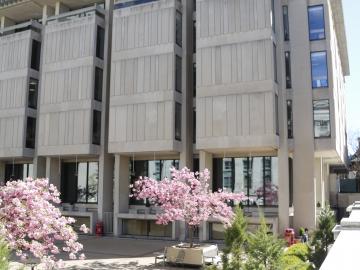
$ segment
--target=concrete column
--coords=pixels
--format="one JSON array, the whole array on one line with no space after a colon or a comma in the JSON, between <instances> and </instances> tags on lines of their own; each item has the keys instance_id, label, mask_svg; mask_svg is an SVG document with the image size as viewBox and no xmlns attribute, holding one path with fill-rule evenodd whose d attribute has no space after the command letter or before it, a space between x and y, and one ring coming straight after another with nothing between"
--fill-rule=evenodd
<instances>
[{"instance_id":1,"label":"concrete column","mask_svg":"<svg viewBox=\"0 0 360 270\"><path fill-rule=\"evenodd\" d=\"M323 206L322 201L322 181L323 183L322 174L323 176L322 167L322 157L318 158L315 158L315 162L314 166L315 168L314 178L316 182L316 199L315 201L317 206L319 203L321 208Z\"/></svg>"},{"instance_id":2,"label":"concrete column","mask_svg":"<svg viewBox=\"0 0 360 270\"><path fill-rule=\"evenodd\" d=\"M130 185L129 178L129 166L130 158L126 156L115 155L114 174L115 174L114 179L114 187L113 191L114 205L114 225L113 229L114 231L114 235L117 236L121 234L121 228L117 217L118 213L127 213L129 209L129 183Z\"/></svg>"},{"instance_id":3,"label":"concrete column","mask_svg":"<svg viewBox=\"0 0 360 270\"><path fill-rule=\"evenodd\" d=\"M34 170L33 175L34 173L34 177L38 178L42 178L46 177L46 158L44 157L40 157L36 156L33 160L33 164Z\"/></svg>"},{"instance_id":4,"label":"concrete column","mask_svg":"<svg viewBox=\"0 0 360 270\"><path fill-rule=\"evenodd\" d=\"M5 182L5 164L4 162L0 162L0 185L4 184Z\"/></svg>"},{"instance_id":5,"label":"concrete column","mask_svg":"<svg viewBox=\"0 0 360 270\"><path fill-rule=\"evenodd\" d=\"M52 7L48 5L44 5L43 8L42 24L45 25L48 17L49 17L55 14L55 9Z\"/></svg>"},{"instance_id":6,"label":"concrete column","mask_svg":"<svg viewBox=\"0 0 360 270\"><path fill-rule=\"evenodd\" d=\"M55 15L58 15L65 12L69 11L69 7L68 7L61 2L59 1L55 3Z\"/></svg>"},{"instance_id":7,"label":"concrete column","mask_svg":"<svg viewBox=\"0 0 360 270\"><path fill-rule=\"evenodd\" d=\"M206 168L210 170L210 183L209 183L211 190L213 185L212 176L212 171L213 167L212 156L214 156L210 153L205 151L199 151L199 167L200 171L204 170ZM209 240L209 231L208 229L209 227L207 222L205 222L200 226L199 231L199 241L204 241Z\"/></svg>"},{"instance_id":8,"label":"concrete column","mask_svg":"<svg viewBox=\"0 0 360 270\"><path fill-rule=\"evenodd\" d=\"M278 150L278 183L279 187L278 192L278 209L279 227L278 229L280 233L284 232L285 228L289 227L289 197L290 199L289 192L289 164L287 147L283 147Z\"/></svg>"},{"instance_id":9,"label":"concrete column","mask_svg":"<svg viewBox=\"0 0 360 270\"><path fill-rule=\"evenodd\" d=\"M330 202L330 176L329 172L330 172L329 164L325 163L324 166L323 173L324 173L323 177L324 181L324 196L325 204L331 205Z\"/></svg>"},{"instance_id":10,"label":"concrete column","mask_svg":"<svg viewBox=\"0 0 360 270\"><path fill-rule=\"evenodd\" d=\"M1 16L0 19L0 29L7 28L5 27L11 26L15 24L13 21L8 18L4 16Z\"/></svg>"},{"instance_id":11,"label":"concrete column","mask_svg":"<svg viewBox=\"0 0 360 270\"><path fill-rule=\"evenodd\" d=\"M54 184L57 188L59 190L61 190L61 159L59 163L59 158L56 158L46 157L46 178L48 178L50 183Z\"/></svg>"},{"instance_id":12,"label":"concrete column","mask_svg":"<svg viewBox=\"0 0 360 270\"><path fill-rule=\"evenodd\" d=\"M98 219L104 221L104 212L113 212L113 180L114 160L113 156L105 153L100 155L99 160L99 171L98 194Z\"/></svg>"}]
</instances>

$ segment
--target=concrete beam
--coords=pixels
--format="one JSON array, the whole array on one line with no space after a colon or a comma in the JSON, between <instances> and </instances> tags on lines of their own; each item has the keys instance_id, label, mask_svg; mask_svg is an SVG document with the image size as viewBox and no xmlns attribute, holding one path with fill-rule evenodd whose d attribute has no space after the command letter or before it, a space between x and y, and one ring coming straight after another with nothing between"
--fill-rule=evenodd
<instances>
[{"instance_id":1,"label":"concrete beam","mask_svg":"<svg viewBox=\"0 0 360 270\"><path fill-rule=\"evenodd\" d=\"M8 18L4 16L1 16L0 19L0 29L7 28L5 27L11 26L15 24L15 22L14 22Z\"/></svg>"},{"instance_id":2,"label":"concrete beam","mask_svg":"<svg viewBox=\"0 0 360 270\"><path fill-rule=\"evenodd\" d=\"M45 25L48 17L49 17L55 14L55 10L52 6L46 5L43 6L43 11L42 24Z\"/></svg>"}]
</instances>

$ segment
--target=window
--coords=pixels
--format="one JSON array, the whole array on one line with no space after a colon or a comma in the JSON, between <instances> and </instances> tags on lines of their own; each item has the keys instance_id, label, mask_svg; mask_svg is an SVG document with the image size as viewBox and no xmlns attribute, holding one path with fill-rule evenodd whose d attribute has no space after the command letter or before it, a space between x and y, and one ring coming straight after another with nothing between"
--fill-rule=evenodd
<instances>
[{"instance_id":1,"label":"window","mask_svg":"<svg viewBox=\"0 0 360 270\"><path fill-rule=\"evenodd\" d=\"M287 51L285 53L285 66L286 84L286 88L288 89L292 88L291 71L291 60L290 53L291 52Z\"/></svg>"},{"instance_id":2,"label":"window","mask_svg":"<svg viewBox=\"0 0 360 270\"><path fill-rule=\"evenodd\" d=\"M96 57L102 59L104 59L104 45L105 33L104 28L100 27L102 26L97 26L97 33L96 50Z\"/></svg>"},{"instance_id":3,"label":"window","mask_svg":"<svg viewBox=\"0 0 360 270\"><path fill-rule=\"evenodd\" d=\"M274 34L276 32L275 23L275 0L271 0L271 23Z\"/></svg>"},{"instance_id":4,"label":"window","mask_svg":"<svg viewBox=\"0 0 360 270\"><path fill-rule=\"evenodd\" d=\"M181 93L182 91L182 58L178 56L176 56L175 71L176 72L175 77L175 90Z\"/></svg>"},{"instance_id":5,"label":"window","mask_svg":"<svg viewBox=\"0 0 360 270\"><path fill-rule=\"evenodd\" d=\"M181 47L182 47L182 13L181 13L178 11L176 11L176 40L176 44Z\"/></svg>"},{"instance_id":6,"label":"window","mask_svg":"<svg viewBox=\"0 0 360 270\"><path fill-rule=\"evenodd\" d=\"M35 142L36 124L36 118L31 117L27 117L26 137L26 148L29 148L34 149L35 147Z\"/></svg>"},{"instance_id":7,"label":"window","mask_svg":"<svg viewBox=\"0 0 360 270\"><path fill-rule=\"evenodd\" d=\"M328 87L328 80L327 59L327 55L326 51L321 51L319 52L312 52L311 55L311 65L312 83L312 87L315 88L319 88Z\"/></svg>"},{"instance_id":8,"label":"window","mask_svg":"<svg viewBox=\"0 0 360 270\"><path fill-rule=\"evenodd\" d=\"M114 4L114 9L118 9L125 8L133 6L147 3L157 1L159 0L129 0L127 1L122 1Z\"/></svg>"},{"instance_id":9,"label":"window","mask_svg":"<svg viewBox=\"0 0 360 270\"><path fill-rule=\"evenodd\" d=\"M323 5L319 5L315 6L312 6L308 7L308 13L309 33L309 38L311 41L325 39L325 30L324 13L324 9Z\"/></svg>"},{"instance_id":10,"label":"window","mask_svg":"<svg viewBox=\"0 0 360 270\"><path fill-rule=\"evenodd\" d=\"M276 46L273 42L273 61L274 77L274 81L277 82L277 59Z\"/></svg>"},{"instance_id":11,"label":"window","mask_svg":"<svg viewBox=\"0 0 360 270\"><path fill-rule=\"evenodd\" d=\"M98 162L81 162L77 163L73 162L67 162L62 164L61 171L61 193L62 201L66 203L97 203L98 189Z\"/></svg>"},{"instance_id":12,"label":"window","mask_svg":"<svg viewBox=\"0 0 360 270\"><path fill-rule=\"evenodd\" d=\"M193 63L193 97L196 97L196 63Z\"/></svg>"},{"instance_id":13,"label":"window","mask_svg":"<svg viewBox=\"0 0 360 270\"><path fill-rule=\"evenodd\" d=\"M32 47L31 64L31 68L35 70L39 71L40 65L41 46L41 44L40 42L36 40L32 40Z\"/></svg>"},{"instance_id":14,"label":"window","mask_svg":"<svg viewBox=\"0 0 360 270\"><path fill-rule=\"evenodd\" d=\"M278 95L275 95L275 122L276 134L279 135L279 112L278 105L279 107L278 99Z\"/></svg>"},{"instance_id":15,"label":"window","mask_svg":"<svg viewBox=\"0 0 360 270\"><path fill-rule=\"evenodd\" d=\"M36 79L32 78L30 78L29 83L28 101L28 107L31 108L36 109L37 107L38 88L38 83L40 82Z\"/></svg>"},{"instance_id":16,"label":"window","mask_svg":"<svg viewBox=\"0 0 360 270\"><path fill-rule=\"evenodd\" d=\"M196 53L196 22L194 19L193 24L193 53Z\"/></svg>"},{"instance_id":17,"label":"window","mask_svg":"<svg viewBox=\"0 0 360 270\"><path fill-rule=\"evenodd\" d=\"M315 138L328 137L332 136L331 135L330 122L330 115L329 100L316 100L318 101L313 101L314 123L314 132Z\"/></svg>"},{"instance_id":18,"label":"window","mask_svg":"<svg viewBox=\"0 0 360 270\"><path fill-rule=\"evenodd\" d=\"M252 157L234 158L228 157L230 158L213 158L213 173L214 177L213 186L213 190L223 189L237 193L244 192L245 195L254 198L246 203L250 205L265 206L276 206L278 203L278 161L277 157Z\"/></svg>"},{"instance_id":19,"label":"window","mask_svg":"<svg viewBox=\"0 0 360 270\"><path fill-rule=\"evenodd\" d=\"M103 71L101 68L97 67L95 67L95 74L94 91L94 99L98 101L102 101L102 96L103 78Z\"/></svg>"},{"instance_id":20,"label":"window","mask_svg":"<svg viewBox=\"0 0 360 270\"><path fill-rule=\"evenodd\" d=\"M101 111L95 110L93 112L93 122L92 139L92 143L98 145L100 145L101 133Z\"/></svg>"},{"instance_id":21,"label":"window","mask_svg":"<svg viewBox=\"0 0 360 270\"><path fill-rule=\"evenodd\" d=\"M26 178L27 177L33 177L33 164L29 163L25 163L27 164L5 164L5 182L13 180L17 180Z\"/></svg>"},{"instance_id":22,"label":"window","mask_svg":"<svg viewBox=\"0 0 360 270\"><path fill-rule=\"evenodd\" d=\"M181 128L182 120L181 122L182 107L180 103L176 102L175 105L175 140L181 141Z\"/></svg>"},{"instance_id":23,"label":"window","mask_svg":"<svg viewBox=\"0 0 360 270\"><path fill-rule=\"evenodd\" d=\"M289 41L290 40L289 23L288 7L289 6L285 5L283 7L283 21L284 35L284 39L285 41Z\"/></svg>"},{"instance_id":24,"label":"window","mask_svg":"<svg viewBox=\"0 0 360 270\"><path fill-rule=\"evenodd\" d=\"M141 236L160 237L169 237L169 239L172 235L172 226L170 222L168 225L162 225L156 224L156 220L147 220L127 219L123 219L122 222L122 234L125 235Z\"/></svg>"},{"instance_id":25,"label":"window","mask_svg":"<svg viewBox=\"0 0 360 270\"><path fill-rule=\"evenodd\" d=\"M196 143L196 108L193 108L193 143Z\"/></svg>"},{"instance_id":26,"label":"window","mask_svg":"<svg viewBox=\"0 0 360 270\"><path fill-rule=\"evenodd\" d=\"M292 104L292 100L287 100L287 124L288 134L288 138L293 138L293 117Z\"/></svg>"}]
</instances>

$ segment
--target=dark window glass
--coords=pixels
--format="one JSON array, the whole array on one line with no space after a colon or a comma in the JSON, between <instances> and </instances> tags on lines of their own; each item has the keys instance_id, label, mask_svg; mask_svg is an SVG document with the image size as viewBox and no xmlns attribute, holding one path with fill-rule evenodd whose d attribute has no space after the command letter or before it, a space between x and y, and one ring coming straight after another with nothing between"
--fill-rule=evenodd
<instances>
[{"instance_id":1,"label":"dark window glass","mask_svg":"<svg viewBox=\"0 0 360 270\"><path fill-rule=\"evenodd\" d=\"M122 231L123 235L143 236L156 237L169 237L169 239L172 235L172 228L171 223L167 225L162 225L156 224L156 221L152 220L145 220L127 219L123 219L122 224Z\"/></svg>"},{"instance_id":2,"label":"dark window glass","mask_svg":"<svg viewBox=\"0 0 360 270\"><path fill-rule=\"evenodd\" d=\"M97 67L95 67L95 74L94 91L94 99L98 101L102 101L102 96L103 78L103 71L101 68Z\"/></svg>"},{"instance_id":3,"label":"dark window glass","mask_svg":"<svg viewBox=\"0 0 360 270\"><path fill-rule=\"evenodd\" d=\"M284 39L285 41L289 41L290 37L289 26L289 21L288 6L284 5L286 6L283 6L283 21L284 35Z\"/></svg>"},{"instance_id":4,"label":"dark window glass","mask_svg":"<svg viewBox=\"0 0 360 270\"><path fill-rule=\"evenodd\" d=\"M293 159L291 158L288 159L289 169L289 206L291 207L293 204Z\"/></svg>"},{"instance_id":5,"label":"dark window glass","mask_svg":"<svg viewBox=\"0 0 360 270\"><path fill-rule=\"evenodd\" d=\"M92 143L98 145L100 145L101 131L101 111L95 110L93 112L93 124L92 139Z\"/></svg>"},{"instance_id":6,"label":"dark window glass","mask_svg":"<svg viewBox=\"0 0 360 270\"><path fill-rule=\"evenodd\" d=\"M129 7L133 6L147 3L157 1L159 0L130 0L128 1L116 3L114 5L114 9L126 8Z\"/></svg>"},{"instance_id":7,"label":"dark window glass","mask_svg":"<svg viewBox=\"0 0 360 270\"><path fill-rule=\"evenodd\" d=\"M39 81L37 79L31 78L30 77L29 84L28 102L28 107L31 108L36 109L37 107L38 89L38 85Z\"/></svg>"},{"instance_id":8,"label":"dark window glass","mask_svg":"<svg viewBox=\"0 0 360 270\"><path fill-rule=\"evenodd\" d=\"M181 104L176 102L175 105L175 140L181 141L181 127L182 123L181 118L181 114L182 108Z\"/></svg>"},{"instance_id":9,"label":"dark window glass","mask_svg":"<svg viewBox=\"0 0 360 270\"><path fill-rule=\"evenodd\" d=\"M75 162L67 163L67 162L62 164L61 173L61 191L62 201L68 203L97 203L98 189L98 162L85 162L73 163Z\"/></svg>"},{"instance_id":10,"label":"dark window glass","mask_svg":"<svg viewBox=\"0 0 360 270\"><path fill-rule=\"evenodd\" d=\"M25 163L27 164L5 164L5 182L15 180L21 180L24 178L29 177L33 177L33 164Z\"/></svg>"},{"instance_id":11,"label":"dark window glass","mask_svg":"<svg viewBox=\"0 0 360 270\"><path fill-rule=\"evenodd\" d=\"M290 53L291 52L287 51L285 53L285 63L286 79L286 88L288 89L292 88L291 70L291 58Z\"/></svg>"},{"instance_id":12,"label":"dark window glass","mask_svg":"<svg viewBox=\"0 0 360 270\"><path fill-rule=\"evenodd\" d=\"M35 142L36 124L36 118L30 117L28 117L27 120L26 137L26 148L35 148Z\"/></svg>"},{"instance_id":13,"label":"dark window glass","mask_svg":"<svg viewBox=\"0 0 360 270\"><path fill-rule=\"evenodd\" d=\"M313 101L314 121L314 132L315 138L328 137L332 136L331 135L330 120L330 115L329 100L316 100L318 101Z\"/></svg>"},{"instance_id":14,"label":"dark window glass","mask_svg":"<svg viewBox=\"0 0 360 270\"><path fill-rule=\"evenodd\" d=\"M96 57L102 59L104 59L104 41L105 33L104 29L100 26L97 26L97 34L96 51Z\"/></svg>"},{"instance_id":15,"label":"dark window glass","mask_svg":"<svg viewBox=\"0 0 360 270\"><path fill-rule=\"evenodd\" d=\"M181 93L182 91L182 61L181 57L177 56L176 55L176 60L175 67L176 71L175 78L175 90Z\"/></svg>"},{"instance_id":16,"label":"dark window glass","mask_svg":"<svg viewBox=\"0 0 360 270\"><path fill-rule=\"evenodd\" d=\"M277 79L277 57L276 46L273 42L273 62L274 76L274 80L275 82L279 81Z\"/></svg>"},{"instance_id":17,"label":"dark window glass","mask_svg":"<svg viewBox=\"0 0 360 270\"><path fill-rule=\"evenodd\" d=\"M193 24L193 53L196 53L196 22L194 19Z\"/></svg>"},{"instance_id":18,"label":"dark window glass","mask_svg":"<svg viewBox=\"0 0 360 270\"><path fill-rule=\"evenodd\" d=\"M32 40L32 47L31 64L31 68L35 70L39 71L40 65L41 48L41 44L40 42L36 40Z\"/></svg>"},{"instance_id":19,"label":"dark window glass","mask_svg":"<svg viewBox=\"0 0 360 270\"><path fill-rule=\"evenodd\" d=\"M193 111L193 143L196 143L196 108L194 108Z\"/></svg>"},{"instance_id":20,"label":"dark window glass","mask_svg":"<svg viewBox=\"0 0 360 270\"><path fill-rule=\"evenodd\" d=\"M308 8L309 38L311 41L314 40L318 40L325 39L325 29L324 14L324 10L323 5L319 5L315 6L312 6Z\"/></svg>"},{"instance_id":21,"label":"dark window glass","mask_svg":"<svg viewBox=\"0 0 360 270\"><path fill-rule=\"evenodd\" d=\"M223 224L222 223L212 222L210 223L209 224L209 228L210 240L224 240L225 238L225 228Z\"/></svg>"},{"instance_id":22,"label":"dark window glass","mask_svg":"<svg viewBox=\"0 0 360 270\"><path fill-rule=\"evenodd\" d=\"M249 205L265 206L276 206L278 203L278 162L277 157L244 157L242 158L217 158L213 159L213 173L214 177L213 186L213 190L223 189L237 193L244 192L245 195L252 198L248 202Z\"/></svg>"},{"instance_id":23,"label":"dark window glass","mask_svg":"<svg viewBox=\"0 0 360 270\"><path fill-rule=\"evenodd\" d=\"M322 51L320 52L312 52L311 55L311 63L312 83L312 87L315 88L319 88L328 87L328 80L327 59L327 55L326 51Z\"/></svg>"},{"instance_id":24,"label":"dark window glass","mask_svg":"<svg viewBox=\"0 0 360 270\"><path fill-rule=\"evenodd\" d=\"M275 21L275 0L271 0L271 23L274 34L276 32Z\"/></svg>"},{"instance_id":25,"label":"dark window glass","mask_svg":"<svg viewBox=\"0 0 360 270\"><path fill-rule=\"evenodd\" d=\"M181 47L182 45L182 14L178 11L176 11L176 44Z\"/></svg>"},{"instance_id":26,"label":"dark window glass","mask_svg":"<svg viewBox=\"0 0 360 270\"><path fill-rule=\"evenodd\" d=\"M292 104L292 100L287 100L287 124L288 134L288 138L293 138L293 117Z\"/></svg>"},{"instance_id":27,"label":"dark window glass","mask_svg":"<svg viewBox=\"0 0 360 270\"><path fill-rule=\"evenodd\" d=\"M276 134L279 135L279 112L278 105L279 107L278 99L278 95L275 95L275 122L276 130Z\"/></svg>"},{"instance_id":28,"label":"dark window glass","mask_svg":"<svg viewBox=\"0 0 360 270\"><path fill-rule=\"evenodd\" d=\"M196 63L193 63L193 97L196 97Z\"/></svg>"}]
</instances>

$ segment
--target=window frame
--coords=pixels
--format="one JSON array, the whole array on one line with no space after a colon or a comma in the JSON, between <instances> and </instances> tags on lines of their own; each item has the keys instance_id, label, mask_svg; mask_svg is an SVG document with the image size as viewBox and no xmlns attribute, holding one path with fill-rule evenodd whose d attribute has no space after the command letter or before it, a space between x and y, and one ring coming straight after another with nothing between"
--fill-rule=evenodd
<instances>
[{"instance_id":1,"label":"window frame","mask_svg":"<svg viewBox=\"0 0 360 270\"><path fill-rule=\"evenodd\" d=\"M308 23L309 41L313 41L324 40L326 39L326 31L325 16L325 12L324 5L322 4L314 4L316 5L311 5L307 7ZM312 8L316 8L317 7L322 7L323 18L323 22L324 36L323 38L311 38L310 23L310 11Z\"/></svg>"},{"instance_id":2,"label":"window frame","mask_svg":"<svg viewBox=\"0 0 360 270\"><path fill-rule=\"evenodd\" d=\"M313 103L313 135L314 139L327 139L331 138L332 133L331 120L330 99L320 99L318 100L313 100L312 105ZM329 125L329 135L327 136L316 136L315 127L315 108L314 104L315 102L319 102L322 101L327 101L328 103L328 107Z\"/></svg>"},{"instance_id":3,"label":"window frame","mask_svg":"<svg viewBox=\"0 0 360 270\"><path fill-rule=\"evenodd\" d=\"M311 79L311 85L312 89L318 89L329 88L329 74L328 63L328 59L327 50L321 50L319 51L311 51L310 54L310 61ZM313 69L313 63L312 58L313 54L317 53L321 53L324 52L325 54L326 72L326 86L314 87L313 82L313 78L314 74Z\"/></svg>"}]
</instances>

